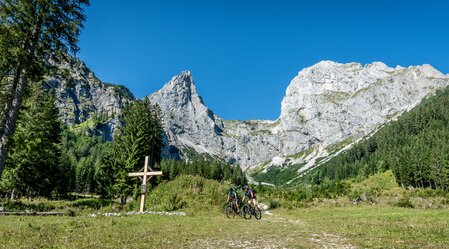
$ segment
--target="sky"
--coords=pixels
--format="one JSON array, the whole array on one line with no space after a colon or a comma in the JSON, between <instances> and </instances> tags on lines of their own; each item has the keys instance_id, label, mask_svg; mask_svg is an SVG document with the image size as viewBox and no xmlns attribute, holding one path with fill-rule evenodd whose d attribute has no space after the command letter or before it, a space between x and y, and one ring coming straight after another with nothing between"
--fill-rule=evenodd
<instances>
[{"instance_id":1,"label":"sky","mask_svg":"<svg viewBox=\"0 0 449 249\"><path fill-rule=\"evenodd\" d=\"M85 8L87 20L80 38L80 51L77 55L102 81L124 85L130 89L137 98L142 98L159 89L174 76L185 70L190 70L199 93L208 107L222 118L239 120L260 119L274 120L279 118L282 99L290 82L300 70L323 60L331 60L342 63L357 62L364 64L381 61L392 67L399 65L404 66L430 64L445 74L449 73L449 0L403 1L357 1L343 0L339 1L235 0L184 1L180 0L91 0L91 5Z\"/></svg>"}]
</instances>

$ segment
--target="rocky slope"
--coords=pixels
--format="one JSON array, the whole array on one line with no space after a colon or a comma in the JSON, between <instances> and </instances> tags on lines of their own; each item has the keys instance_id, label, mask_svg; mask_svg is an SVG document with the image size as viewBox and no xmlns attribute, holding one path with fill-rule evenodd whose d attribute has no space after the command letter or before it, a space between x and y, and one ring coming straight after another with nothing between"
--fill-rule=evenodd
<instances>
[{"instance_id":1,"label":"rocky slope","mask_svg":"<svg viewBox=\"0 0 449 249\"><path fill-rule=\"evenodd\" d=\"M245 169L251 166L260 165L266 166L297 162L306 163L318 156L325 156L331 152L329 148L338 149L368 134L377 127L414 106L437 89L449 84L449 78L428 65L416 66L405 68L401 67L391 68L382 63L377 62L363 66L357 63L342 64L329 61L323 61L299 72L289 86L283 99L280 118L275 121L237 121L223 120L208 109L199 95L194 84L191 73L187 71L175 77L160 90L149 97L161 106L164 116L167 141L171 146L166 152L172 155L186 150L192 150L221 158L228 162L238 164Z\"/></svg>"},{"instance_id":2,"label":"rocky slope","mask_svg":"<svg viewBox=\"0 0 449 249\"><path fill-rule=\"evenodd\" d=\"M434 93L436 89L449 84L449 78L428 65L391 68L380 62L364 65L356 63L342 64L330 61L323 61L301 71L291 82L283 100L279 119L274 121L252 120L247 121L223 120L208 108L198 93L190 72L186 71L172 78L163 88L149 96L152 101L160 105L163 113L166 145L164 152L164 157L185 158L199 156L220 158L229 163L238 164L244 169L253 168L264 171L269 167L275 165L302 164L299 173L315 165L330 155L335 155L355 141L367 135L378 127L418 104L422 99ZM49 87L56 89L57 102L63 121L69 124L78 124L97 114L113 116L134 98L127 88L103 83L81 62L75 60L72 66L65 65L69 77L55 77L48 80ZM117 123L113 117L100 132L109 140Z\"/></svg>"},{"instance_id":3,"label":"rocky slope","mask_svg":"<svg viewBox=\"0 0 449 249\"><path fill-rule=\"evenodd\" d=\"M277 149L278 141L275 135L270 135L269 126L273 123L270 121L224 121L207 108L202 99L198 94L191 75L190 71L186 71L174 77L160 90L154 93L149 96L152 102L159 104L163 112L164 126L169 146L165 151L165 156L175 157L192 154L192 149L197 153L224 159L226 162L239 164L243 166L252 165L258 163L262 154L264 159L269 158L264 155L274 155L278 153ZM267 131L267 134L260 131Z\"/></svg>"},{"instance_id":4,"label":"rocky slope","mask_svg":"<svg viewBox=\"0 0 449 249\"><path fill-rule=\"evenodd\" d=\"M84 122L95 115L100 116L108 117L108 122L104 123L98 132L104 136L107 140L111 140L113 132L117 124L117 120L114 118L115 114L120 113L126 104L130 103L134 98L133 94L125 87L118 85L103 83L95 76L93 72L89 70L83 62L73 59L70 63L59 66L62 72L56 76L49 78L45 81L45 86L55 90L56 100L56 105L59 110L61 120L66 124L71 125L75 125Z\"/></svg>"}]
</instances>

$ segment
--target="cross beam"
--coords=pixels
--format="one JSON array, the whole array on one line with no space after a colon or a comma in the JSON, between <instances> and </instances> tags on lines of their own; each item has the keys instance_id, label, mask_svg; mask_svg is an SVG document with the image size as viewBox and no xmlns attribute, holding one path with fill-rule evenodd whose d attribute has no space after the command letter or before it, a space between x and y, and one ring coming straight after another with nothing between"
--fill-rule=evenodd
<instances>
[{"instance_id":1,"label":"cross beam","mask_svg":"<svg viewBox=\"0 0 449 249\"><path fill-rule=\"evenodd\" d=\"M143 170L143 172L136 172L128 173L128 176L133 177L138 176L139 178L143 176L142 181L141 191L141 195L140 212L142 212L144 211L144 207L146 190L146 186L147 180L151 178L153 176L158 176L162 175L162 171L154 171L148 166L149 156L146 156L145 159L145 164ZM150 171L147 170L150 169Z\"/></svg>"},{"instance_id":2,"label":"cross beam","mask_svg":"<svg viewBox=\"0 0 449 249\"><path fill-rule=\"evenodd\" d=\"M128 176L155 176L162 175L162 171L153 171L151 172L140 172L128 173Z\"/></svg>"}]
</instances>

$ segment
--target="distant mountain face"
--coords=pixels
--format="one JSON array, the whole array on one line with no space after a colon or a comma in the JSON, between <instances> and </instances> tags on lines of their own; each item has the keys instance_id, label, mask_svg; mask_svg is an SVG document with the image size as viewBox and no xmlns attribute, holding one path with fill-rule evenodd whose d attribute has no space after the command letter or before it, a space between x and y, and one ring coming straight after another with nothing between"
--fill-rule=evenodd
<instances>
[{"instance_id":1,"label":"distant mountain face","mask_svg":"<svg viewBox=\"0 0 449 249\"><path fill-rule=\"evenodd\" d=\"M105 83L101 82L86 66L83 62L73 59L70 63L61 65L61 69L65 70L65 74L58 75L47 79L44 85L55 90L56 100L56 105L59 110L61 121L68 125L75 125L86 121L96 115L109 117L109 119L98 132L104 136L108 140L112 140L112 135L118 123L114 116L120 112L128 104L134 100L134 96L127 88L123 86Z\"/></svg>"},{"instance_id":2,"label":"distant mountain face","mask_svg":"<svg viewBox=\"0 0 449 249\"><path fill-rule=\"evenodd\" d=\"M197 91L190 72L186 71L179 75L174 77L160 90L154 93L149 96L151 101L160 105L163 113L164 122L164 126L170 148L165 151L166 156L175 156L174 153L178 153L181 155L187 155L193 150L197 153L211 155L214 157L223 159L229 163L235 163L245 167L255 164L270 157L278 153L279 140L270 130L274 122L270 121L227 121L220 118L207 108Z\"/></svg>"},{"instance_id":3,"label":"distant mountain face","mask_svg":"<svg viewBox=\"0 0 449 249\"><path fill-rule=\"evenodd\" d=\"M342 64L330 61L323 61L301 71L291 82L282 101L281 114L278 120L273 121L251 120L247 121L223 120L207 107L198 93L190 72L186 71L172 78L163 88L149 96L152 102L159 104L163 112L166 147L164 151L164 157L188 157L194 154L220 158L229 163L238 164L244 169L294 163L304 163L306 168L314 164L316 159L331 155L331 149L340 148L342 144L348 144L368 134L378 127L418 104L422 99L434 93L436 89L449 85L449 78L428 65L391 68L382 63L377 62L363 66L357 63ZM76 123L88 119L91 114L100 112L115 113L132 100L132 96L127 89L101 83L81 62L73 71L74 84L67 87L67 82L56 78L49 82L57 89L58 102L63 120L68 123Z\"/></svg>"},{"instance_id":4,"label":"distant mountain face","mask_svg":"<svg viewBox=\"0 0 449 249\"><path fill-rule=\"evenodd\" d=\"M290 156L312 147L318 151L314 154L323 155L323 149L351 138L353 140L365 136L377 127L416 105L424 98L439 88L449 84L449 78L428 65L405 68L400 67L390 68L383 63L377 62L364 66L357 63L342 64L329 61L324 61L303 70L291 81L283 100L280 118L275 121L263 121L259 120L241 121L223 120L206 107L197 91L190 72L184 72L171 80L160 90L150 95L151 100L161 106L164 116L167 139L171 146L182 150L188 148L224 159L228 162L239 164L243 169L260 164L274 158L281 164Z\"/></svg>"}]
</instances>

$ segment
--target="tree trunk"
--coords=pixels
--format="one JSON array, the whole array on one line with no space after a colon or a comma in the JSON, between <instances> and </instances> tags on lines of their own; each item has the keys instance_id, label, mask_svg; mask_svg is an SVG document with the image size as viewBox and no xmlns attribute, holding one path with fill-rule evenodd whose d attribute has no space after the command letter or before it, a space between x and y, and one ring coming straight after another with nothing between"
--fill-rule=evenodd
<instances>
[{"instance_id":1,"label":"tree trunk","mask_svg":"<svg viewBox=\"0 0 449 249\"><path fill-rule=\"evenodd\" d=\"M23 95L27 77L28 73L21 70L17 72L17 73L13 81L13 87L12 89L13 93L9 100L5 106L5 110L4 127L0 134L0 176L3 171L8 151L7 145L7 141L8 137L14 133L15 128L19 109Z\"/></svg>"},{"instance_id":2,"label":"tree trunk","mask_svg":"<svg viewBox=\"0 0 449 249\"><path fill-rule=\"evenodd\" d=\"M34 4L35 11L39 10L36 22L30 36L24 41L23 48L27 52L27 56L25 64L20 64L17 69L16 74L13 80L12 91L8 101L5 106L5 114L3 130L0 131L0 176L2 174L8 151L8 137L14 133L16 126L17 119L23 96L26 88L29 72L29 65L35 58L35 53L39 38L42 29L43 19L47 6L45 4L39 8L38 4L36 1Z\"/></svg>"}]
</instances>

